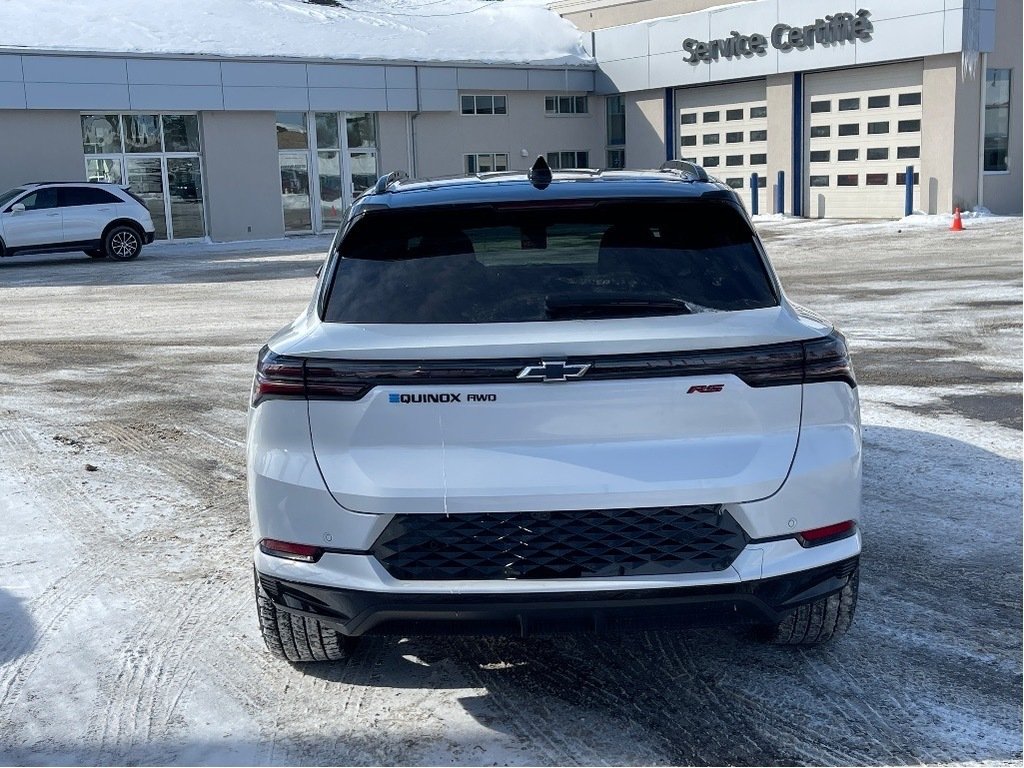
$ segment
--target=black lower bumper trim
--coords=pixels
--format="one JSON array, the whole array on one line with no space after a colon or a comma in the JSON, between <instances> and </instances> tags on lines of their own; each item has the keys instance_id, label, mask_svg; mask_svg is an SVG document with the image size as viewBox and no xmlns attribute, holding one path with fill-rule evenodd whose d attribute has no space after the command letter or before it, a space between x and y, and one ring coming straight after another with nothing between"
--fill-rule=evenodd
<instances>
[{"instance_id":1,"label":"black lower bumper trim","mask_svg":"<svg viewBox=\"0 0 1024 768\"><path fill-rule=\"evenodd\" d=\"M281 610L315 618L350 636L369 634L397 635L482 634L520 635L566 632L642 630L691 626L775 624L797 607L843 589L860 560L856 557L833 564L769 579L725 585L592 592L456 594L374 592L297 583L259 574L261 587Z\"/></svg>"}]
</instances>

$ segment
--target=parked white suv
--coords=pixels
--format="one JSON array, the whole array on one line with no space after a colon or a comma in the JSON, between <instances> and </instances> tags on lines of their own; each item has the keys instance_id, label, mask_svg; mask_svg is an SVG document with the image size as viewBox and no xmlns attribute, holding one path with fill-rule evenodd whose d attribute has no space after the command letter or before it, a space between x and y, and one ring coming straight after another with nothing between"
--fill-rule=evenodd
<instances>
[{"instance_id":1,"label":"parked white suv","mask_svg":"<svg viewBox=\"0 0 1024 768\"><path fill-rule=\"evenodd\" d=\"M83 251L92 257L126 260L138 257L143 245L153 242L155 229L150 213L143 202L124 187L107 183L67 182L26 183L0 195L0 257L28 253L49 253Z\"/></svg>"},{"instance_id":2,"label":"parked white suv","mask_svg":"<svg viewBox=\"0 0 1024 768\"><path fill-rule=\"evenodd\" d=\"M261 350L253 385L247 449L258 615L269 650L291 661L340 659L355 636L364 634L507 633L663 627L724 622L757 626L774 642L813 645L842 634L852 621L857 596L860 552L861 440L857 389L844 338L828 323L787 301L743 207L732 190L689 164L651 172L550 171L540 160L531 172L413 183L386 176L355 202L333 244L309 307Z\"/></svg>"}]
</instances>

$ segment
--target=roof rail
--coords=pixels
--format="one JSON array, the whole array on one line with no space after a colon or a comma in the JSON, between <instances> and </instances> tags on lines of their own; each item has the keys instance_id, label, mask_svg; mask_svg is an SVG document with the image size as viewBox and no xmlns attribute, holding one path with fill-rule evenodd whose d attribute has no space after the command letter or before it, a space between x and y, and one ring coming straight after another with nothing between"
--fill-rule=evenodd
<instances>
[{"instance_id":1,"label":"roof rail","mask_svg":"<svg viewBox=\"0 0 1024 768\"><path fill-rule=\"evenodd\" d=\"M388 174L380 176L373 189L373 194L382 194L386 192L389 186L403 179L408 179L408 174L403 171L396 170Z\"/></svg>"},{"instance_id":2,"label":"roof rail","mask_svg":"<svg viewBox=\"0 0 1024 768\"><path fill-rule=\"evenodd\" d=\"M694 163L682 160L668 160L661 164L659 171L666 172L672 171L677 172L696 181L709 181L708 175L703 167Z\"/></svg>"}]
</instances>

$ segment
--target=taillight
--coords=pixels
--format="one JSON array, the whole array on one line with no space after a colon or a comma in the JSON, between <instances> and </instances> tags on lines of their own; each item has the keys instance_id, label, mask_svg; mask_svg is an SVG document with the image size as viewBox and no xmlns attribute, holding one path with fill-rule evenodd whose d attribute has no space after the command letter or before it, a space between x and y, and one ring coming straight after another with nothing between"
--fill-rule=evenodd
<instances>
[{"instance_id":1,"label":"taillight","mask_svg":"<svg viewBox=\"0 0 1024 768\"><path fill-rule=\"evenodd\" d=\"M851 520L802 532L796 536L800 544L805 547L810 547L833 542L853 535L856 529L856 522Z\"/></svg>"},{"instance_id":2,"label":"taillight","mask_svg":"<svg viewBox=\"0 0 1024 768\"><path fill-rule=\"evenodd\" d=\"M272 539L262 539L259 543L260 550L267 555L304 562L315 563L323 556L324 550L318 547L281 541Z\"/></svg>"},{"instance_id":3,"label":"taillight","mask_svg":"<svg viewBox=\"0 0 1024 768\"><path fill-rule=\"evenodd\" d=\"M268 398L305 398L304 363L303 359L278 355L265 346L260 352L251 395L251 402L253 406Z\"/></svg>"},{"instance_id":4,"label":"taillight","mask_svg":"<svg viewBox=\"0 0 1024 768\"><path fill-rule=\"evenodd\" d=\"M835 381L845 382L852 387L856 387L852 365L844 336L839 331L834 331L826 337L803 343L804 351L804 383Z\"/></svg>"}]
</instances>

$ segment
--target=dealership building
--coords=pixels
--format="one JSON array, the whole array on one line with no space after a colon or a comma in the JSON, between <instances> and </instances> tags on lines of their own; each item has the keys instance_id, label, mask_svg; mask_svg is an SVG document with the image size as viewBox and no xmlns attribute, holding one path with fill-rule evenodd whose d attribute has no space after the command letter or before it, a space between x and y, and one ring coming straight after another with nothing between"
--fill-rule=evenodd
<instances>
[{"instance_id":1,"label":"dealership building","mask_svg":"<svg viewBox=\"0 0 1024 768\"><path fill-rule=\"evenodd\" d=\"M550 9L521 0L389 3L355 12L331 0L181 0L174 21L134 0L110 0L118 22L143 31L130 46L115 38L98 50L110 17L82 11L90 5L8 0L6 28L0 35L0 187L36 180L90 179L123 182L147 202L161 238L233 240L330 231L345 209L380 173L398 169L422 177L526 168L541 154L554 167L651 168L671 158L695 160L750 200L755 181L760 209L806 216L895 218L903 215L907 166L912 166L913 208L936 213L982 205L998 213L1021 213L1021 4L1012 0L892 0L879 7L806 0L761 0L723 4L721 0L557 0Z\"/></svg>"}]
</instances>

